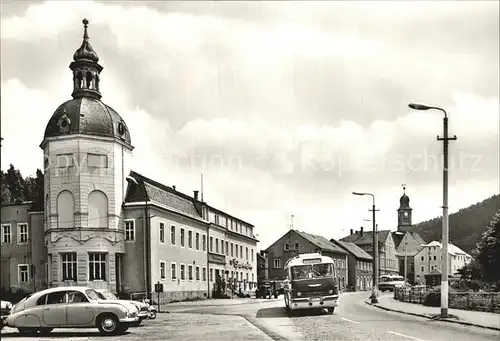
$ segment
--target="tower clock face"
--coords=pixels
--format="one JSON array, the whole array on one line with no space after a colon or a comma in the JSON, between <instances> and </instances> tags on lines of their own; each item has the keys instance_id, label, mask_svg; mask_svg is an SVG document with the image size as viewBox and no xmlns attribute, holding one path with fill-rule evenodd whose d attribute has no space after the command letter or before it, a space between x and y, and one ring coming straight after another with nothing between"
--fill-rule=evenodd
<instances>
[{"instance_id":1,"label":"tower clock face","mask_svg":"<svg viewBox=\"0 0 500 341\"><path fill-rule=\"evenodd\" d=\"M404 212L404 217L407 218L408 218L409 215L408 212Z\"/></svg>"}]
</instances>

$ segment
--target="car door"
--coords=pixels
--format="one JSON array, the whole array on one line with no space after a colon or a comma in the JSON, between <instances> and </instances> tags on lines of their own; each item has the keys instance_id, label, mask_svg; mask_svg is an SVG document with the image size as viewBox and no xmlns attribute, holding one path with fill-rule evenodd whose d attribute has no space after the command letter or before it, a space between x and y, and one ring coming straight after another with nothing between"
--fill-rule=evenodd
<instances>
[{"instance_id":1,"label":"car door","mask_svg":"<svg viewBox=\"0 0 500 341\"><path fill-rule=\"evenodd\" d=\"M85 326L83 325L93 326L94 316L93 310L91 304L87 298L84 294L78 291L69 291L67 297L67 306L66 310L67 322L68 326Z\"/></svg>"},{"instance_id":2,"label":"car door","mask_svg":"<svg viewBox=\"0 0 500 341\"><path fill-rule=\"evenodd\" d=\"M60 326L64 326L66 323L66 303L65 301L66 291L58 291L47 294L45 305L42 308L42 320L45 325L53 327Z\"/></svg>"}]
</instances>

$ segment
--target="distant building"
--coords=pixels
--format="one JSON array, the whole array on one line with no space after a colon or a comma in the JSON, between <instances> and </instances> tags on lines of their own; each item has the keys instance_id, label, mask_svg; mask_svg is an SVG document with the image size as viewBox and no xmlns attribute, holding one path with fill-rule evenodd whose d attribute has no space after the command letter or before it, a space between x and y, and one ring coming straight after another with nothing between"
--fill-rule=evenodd
<instances>
[{"instance_id":1,"label":"distant building","mask_svg":"<svg viewBox=\"0 0 500 341\"><path fill-rule=\"evenodd\" d=\"M391 274L399 274L399 263L394 242L391 231L387 230L378 231L379 267L379 271L380 275ZM363 227L358 231L353 231L352 229L350 235L339 240L342 241L349 242L356 245L373 257L373 231L364 232Z\"/></svg>"},{"instance_id":2,"label":"distant building","mask_svg":"<svg viewBox=\"0 0 500 341\"><path fill-rule=\"evenodd\" d=\"M290 230L265 250L268 255L268 259L269 279L274 280L285 280L284 268L284 264L291 258L298 254L319 252L323 255L330 257L334 260L336 266L339 285L344 288L347 284L348 272L347 273L348 263L348 252L321 236L295 230Z\"/></svg>"},{"instance_id":3,"label":"distant building","mask_svg":"<svg viewBox=\"0 0 500 341\"><path fill-rule=\"evenodd\" d=\"M432 241L424 246L414 257L415 267L415 282L419 284L426 284L426 276L432 275L436 275L440 278L442 267L442 244L437 241ZM449 275L457 275L457 271L472 261L472 257L468 254L453 244L449 243L448 246L449 262L448 267L449 271ZM441 279L436 283L439 285Z\"/></svg>"},{"instance_id":4,"label":"distant building","mask_svg":"<svg viewBox=\"0 0 500 341\"><path fill-rule=\"evenodd\" d=\"M348 254L348 287L352 290L356 291L369 290L372 288L373 280L373 257L353 243L331 239L330 242L344 249Z\"/></svg>"},{"instance_id":5,"label":"distant building","mask_svg":"<svg viewBox=\"0 0 500 341\"><path fill-rule=\"evenodd\" d=\"M268 257L265 251L260 251L257 255L257 281L260 282L268 279L269 278L268 269Z\"/></svg>"}]
</instances>

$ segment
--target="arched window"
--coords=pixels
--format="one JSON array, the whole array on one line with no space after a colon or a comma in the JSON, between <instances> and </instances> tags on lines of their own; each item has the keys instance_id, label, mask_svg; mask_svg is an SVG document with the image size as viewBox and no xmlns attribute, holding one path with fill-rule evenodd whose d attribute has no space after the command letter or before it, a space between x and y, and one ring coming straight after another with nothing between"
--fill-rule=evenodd
<instances>
[{"instance_id":1,"label":"arched window","mask_svg":"<svg viewBox=\"0 0 500 341\"><path fill-rule=\"evenodd\" d=\"M86 74L86 87L87 89L91 89L92 87L92 74L89 70Z\"/></svg>"},{"instance_id":2,"label":"arched window","mask_svg":"<svg viewBox=\"0 0 500 341\"><path fill-rule=\"evenodd\" d=\"M70 191L65 190L60 192L57 198L57 203L58 225L59 228L74 228L74 197Z\"/></svg>"},{"instance_id":3,"label":"arched window","mask_svg":"<svg viewBox=\"0 0 500 341\"><path fill-rule=\"evenodd\" d=\"M99 191L94 191L90 193L88 201L88 208L89 212L88 219L88 226L92 228L108 228L108 198L103 192Z\"/></svg>"},{"instance_id":4,"label":"arched window","mask_svg":"<svg viewBox=\"0 0 500 341\"><path fill-rule=\"evenodd\" d=\"M50 223L49 218L50 216L49 211L50 205L48 193L45 198L45 205L44 214L45 226L45 230L48 230L50 227Z\"/></svg>"},{"instance_id":5,"label":"arched window","mask_svg":"<svg viewBox=\"0 0 500 341\"><path fill-rule=\"evenodd\" d=\"M77 74L77 76L78 88L81 89L84 87L83 76L81 71L80 70Z\"/></svg>"}]
</instances>

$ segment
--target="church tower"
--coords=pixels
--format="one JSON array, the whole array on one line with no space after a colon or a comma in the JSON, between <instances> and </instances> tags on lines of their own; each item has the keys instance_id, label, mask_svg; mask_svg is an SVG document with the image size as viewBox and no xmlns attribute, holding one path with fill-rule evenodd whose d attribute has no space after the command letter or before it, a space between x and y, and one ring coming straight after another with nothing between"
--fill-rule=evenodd
<instances>
[{"instance_id":1,"label":"church tower","mask_svg":"<svg viewBox=\"0 0 500 341\"><path fill-rule=\"evenodd\" d=\"M401 198L400 199L400 206L398 210L397 209L398 215L398 226L397 230L400 232L404 232L408 231L408 229L412 227L412 210L409 205L409 201L410 201L409 197L407 196L405 192L406 187L407 186L403 185L403 194Z\"/></svg>"},{"instance_id":2,"label":"church tower","mask_svg":"<svg viewBox=\"0 0 500 341\"><path fill-rule=\"evenodd\" d=\"M88 26L88 19L83 19L84 31L82 44L75 52L70 67L73 80L72 99L60 105L49 120L40 146L44 151L45 243L47 250L48 280L51 286L74 285L82 285L115 291L120 284L121 260L125 249L122 204L124 200L127 176L130 170L130 162L133 148L128 127L117 112L101 101L100 75L103 68L98 62L100 58L89 43Z\"/></svg>"}]
</instances>

